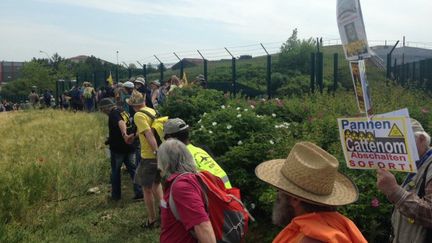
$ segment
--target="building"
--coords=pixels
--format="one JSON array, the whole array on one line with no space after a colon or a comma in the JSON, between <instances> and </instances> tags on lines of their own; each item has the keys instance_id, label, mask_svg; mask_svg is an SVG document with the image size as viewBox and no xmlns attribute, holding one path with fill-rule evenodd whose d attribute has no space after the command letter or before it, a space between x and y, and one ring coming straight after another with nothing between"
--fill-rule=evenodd
<instances>
[{"instance_id":1,"label":"building","mask_svg":"<svg viewBox=\"0 0 432 243\"><path fill-rule=\"evenodd\" d=\"M21 74L20 71L24 64L23 62L15 62L1 61L0 64L0 85L14 80L20 77Z\"/></svg>"}]
</instances>

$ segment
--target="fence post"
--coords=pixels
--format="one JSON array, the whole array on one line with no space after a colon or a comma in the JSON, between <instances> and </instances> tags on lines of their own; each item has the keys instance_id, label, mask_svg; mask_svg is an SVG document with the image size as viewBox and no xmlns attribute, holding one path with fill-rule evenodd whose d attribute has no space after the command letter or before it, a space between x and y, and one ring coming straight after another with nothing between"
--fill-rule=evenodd
<instances>
[{"instance_id":1,"label":"fence post","mask_svg":"<svg viewBox=\"0 0 432 243\"><path fill-rule=\"evenodd\" d=\"M181 59L174 51L173 53L177 58L179 60L180 70L180 76L179 74L180 79L183 79L184 68L183 63L183 59Z\"/></svg>"},{"instance_id":2,"label":"fence post","mask_svg":"<svg viewBox=\"0 0 432 243\"><path fill-rule=\"evenodd\" d=\"M130 79L132 76L132 70L129 66L128 68L128 78Z\"/></svg>"},{"instance_id":3,"label":"fence post","mask_svg":"<svg viewBox=\"0 0 432 243\"><path fill-rule=\"evenodd\" d=\"M310 84L310 89L313 94L315 91L315 61L316 57L315 53L311 53L311 67Z\"/></svg>"},{"instance_id":4,"label":"fence post","mask_svg":"<svg viewBox=\"0 0 432 243\"><path fill-rule=\"evenodd\" d=\"M432 76L432 72L428 69L432 68L432 63L431 61L432 59L428 60L424 60L424 73L425 71L424 75L425 87L426 90L430 90L431 89L431 85L432 79L431 81Z\"/></svg>"},{"instance_id":5,"label":"fence post","mask_svg":"<svg viewBox=\"0 0 432 243\"><path fill-rule=\"evenodd\" d=\"M58 106L58 102L59 104L58 100L59 94L59 81L61 80L56 80L55 86L56 86L55 100L55 104L57 108Z\"/></svg>"},{"instance_id":6,"label":"fence post","mask_svg":"<svg viewBox=\"0 0 432 243\"><path fill-rule=\"evenodd\" d=\"M234 98L236 95L237 90L236 77L236 59L234 56L232 59L232 81Z\"/></svg>"},{"instance_id":7,"label":"fence post","mask_svg":"<svg viewBox=\"0 0 432 243\"><path fill-rule=\"evenodd\" d=\"M262 43L260 43L260 44L266 53L267 55L267 76L266 74L267 87L268 99L270 99L272 95L271 92L271 74L272 58L271 56L266 49Z\"/></svg>"},{"instance_id":8,"label":"fence post","mask_svg":"<svg viewBox=\"0 0 432 243\"><path fill-rule=\"evenodd\" d=\"M163 82L164 76L164 66L161 60L155 55L153 56L159 61L160 65L159 64L160 72L160 79L158 79L162 82Z\"/></svg>"},{"instance_id":9,"label":"fence post","mask_svg":"<svg viewBox=\"0 0 432 243\"><path fill-rule=\"evenodd\" d=\"M207 83L208 83L208 60L206 59L204 59L204 78Z\"/></svg>"},{"instance_id":10,"label":"fence post","mask_svg":"<svg viewBox=\"0 0 432 243\"><path fill-rule=\"evenodd\" d=\"M323 93L323 54L322 52L318 52L317 55L317 75L316 73L317 78L317 82L319 86L320 92L321 93Z\"/></svg>"},{"instance_id":11,"label":"fence post","mask_svg":"<svg viewBox=\"0 0 432 243\"><path fill-rule=\"evenodd\" d=\"M394 62L393 69L394 79L396 82L397 83L398 83L399 77L399 71L397 65L397 60L395 57Z\"/></svg>"},{"instance_id":12,"label":"fence post","mask_svg":"<svg viewBox=\"0 0 432 243\"><path fill-rule=\"evenodd\" d=\"M390 79L391 73L391 65L392 53L395 49L397 46L399 42L399 40L398 40L387 55L387 70L386 75L387 79ZM387 80L387 84L388 86L388 82Z\"/></svg>"},{"instance_id":13,"label":"fence post","mask_svg":"<svg viewBox=\"0 0 432 243\"><path fill-rule=\"evenodd\" d=\"M203 60L204 70L204 78L207 83L208 83L208 60L203 56L199 50L197 50L197 51Z\"/></svg>"},{"instance_id":14,"label":"fence post","mask_svg":"<svg viewBox=\"0 0 432 243\"><path fill-rule=\"evenodd\" d=\"M236 77L236 59L226 47L225 49L232 58L232 91L235 98L237 90Z\"/></svg>"},{"instance_id":15,"label":"fence post","mask_svg":"<svg viewBox=\"0 0 432 243\"><path fill-rule=\"evenodd\" d=\"M164 80L164 65L161 61L160 66L160 80Z\"/></svg>"},{"instance_id":16,"label":"fence post","mask_svg":"<svg viewBox=\"0 0 432 243\"><path fill-rule=\"evenodd\" d=\"M334 63L333 70L333 94L335 93L337 89L338 77L338 53L334 53L333 58L333 65Z\"/></svg>"},{"instance_id":17,"label":"fence post","mask_svg":"<svg viewBox=\"0 0 432 243\"><path fill-rule=\"evenodd\" d=\"M119 74L118 65L116 65L115 76L115 80L117 85L119 81Z\"/></svg>"},{"instance_id":18,"label":"fence post","mask_svg":"<svg viewBox=\"0 0 432 243\"><path fill-rule=\"evenodd\" d=\"M145 80L147 81L147 73L146 64L145 64L143 65L142 66L143 70L142 71L144 79ZM161 84L163 81L164 80L160 80Z\"/></svg>"}]
</instances>

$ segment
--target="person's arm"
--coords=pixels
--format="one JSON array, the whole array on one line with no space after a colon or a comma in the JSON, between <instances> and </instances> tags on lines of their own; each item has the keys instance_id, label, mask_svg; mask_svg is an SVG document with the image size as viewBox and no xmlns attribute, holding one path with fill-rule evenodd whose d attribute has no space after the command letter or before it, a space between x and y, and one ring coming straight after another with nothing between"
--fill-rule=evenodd
<instances>
[{"instance_id":1,"label":"person's arm","mask_svg":"<svg viewBox=\"0 0 432 243\"><path fill-rule=\"evenodd\" d=\"M148 142L153 151L156 152L158 148L157 142L151 129L148 129L144 131L144 136L145 134L146 139Z\"/></svg>"},{"instance_id":2,"label":"person's arm","mask_svg":"<svg viewBox=\"0 0 432 243\"><path fill-rule=\"evenodd\" d=\"M118 123L118 125L125 143L130 144L133 142L135 136L133 135L135 134L127 134L127 129L126 122L122 120L119 120Z\"/></svg>"},{"instance_id":3,"label":"person's arm","mask_svg":"<svg viewBox=\"0 0 432 243\"><path fill-rule=\"evenodd\" d=\"M416 223L428 228L432 229L432 181L428 182L425 188L425 196L421 198L414 192L409 192L397 184L396 180L393 174L383 169L379 169L377 175L377 183L378 189L384 193L387 197L390 202L394 204L398 211L403 215L409 218L414 219Z\"/></svg>"},{"instance_id":4,"label":"person's arm","mask_svg":"<svg viewBox=\"0 0 432 243\"><path fill-rule=\"evenodd\" d=\"M215 243L216 241L215 235L210 221L206 221L194 226L194 229L198 242L203 243Z\"/></svg>"}]
</instances>

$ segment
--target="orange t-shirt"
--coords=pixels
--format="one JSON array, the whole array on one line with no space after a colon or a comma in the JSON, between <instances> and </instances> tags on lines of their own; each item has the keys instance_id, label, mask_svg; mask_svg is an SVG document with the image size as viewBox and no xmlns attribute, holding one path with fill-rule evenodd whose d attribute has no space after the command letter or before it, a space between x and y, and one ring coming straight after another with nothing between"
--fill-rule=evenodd
<instances>
[{"instance_id":1,"label":"orange t-shirt","mask_svg":"<svg viewBox=\"0 0 432 243\"><path fill-rule=\"evenodd\" d=\"M366 240L353 222L349 219L337 212L321 212L317 213L311 213L299 216L294 218L289 225L282 230L273 241L273 243L295 243L300 242L306 236L310 238L324 242L333 243L349 243L353 242L360 243L367 243Z\"/></svg>"}]
</instances>

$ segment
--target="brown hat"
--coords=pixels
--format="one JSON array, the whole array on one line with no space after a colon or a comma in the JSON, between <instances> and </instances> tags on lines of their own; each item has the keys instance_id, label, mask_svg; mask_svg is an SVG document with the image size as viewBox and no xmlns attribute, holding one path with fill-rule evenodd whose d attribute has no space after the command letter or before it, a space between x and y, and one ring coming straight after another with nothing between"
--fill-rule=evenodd
<instances>
[{"instance_id":1,"label":"brown hat","mask_svg":"<svg viewBox=\"0 0 432 243\"><path fill-rule=\"evenodd\" d=\"M132 94L131 94L130 98L126 99L126 101L129 105L133 106L142 105L145 103L145 97L139 91L133 90Z\"/></svg>"},{"instance_id":2,"label":"brown hat","mask_svg":"<svg viewBox=\"0 0 432 243\"><path fill-rule=\"evenodd\" d=\"M421 124L416 119L410 118L411 122L411 126L414 133L419 132L425 132L425 131Z\"/></svg>"},{"instance_id":3,"label":"brown hat","mask_svg":"<svg viewBox=\"0 0 432 243\"><path fill-rule=\"evenodd\" d=\"M333 156L321 148L314 144L309 142L299 142L293 147L286 159L277 159L264 162L256 167L255 172L258 178L293 196L309 203L322 205L333 206L347 205L356 201L359 195L358 190L354 183L346 176L338 171L339 161Z\"/></svg>"}]
</instances>

